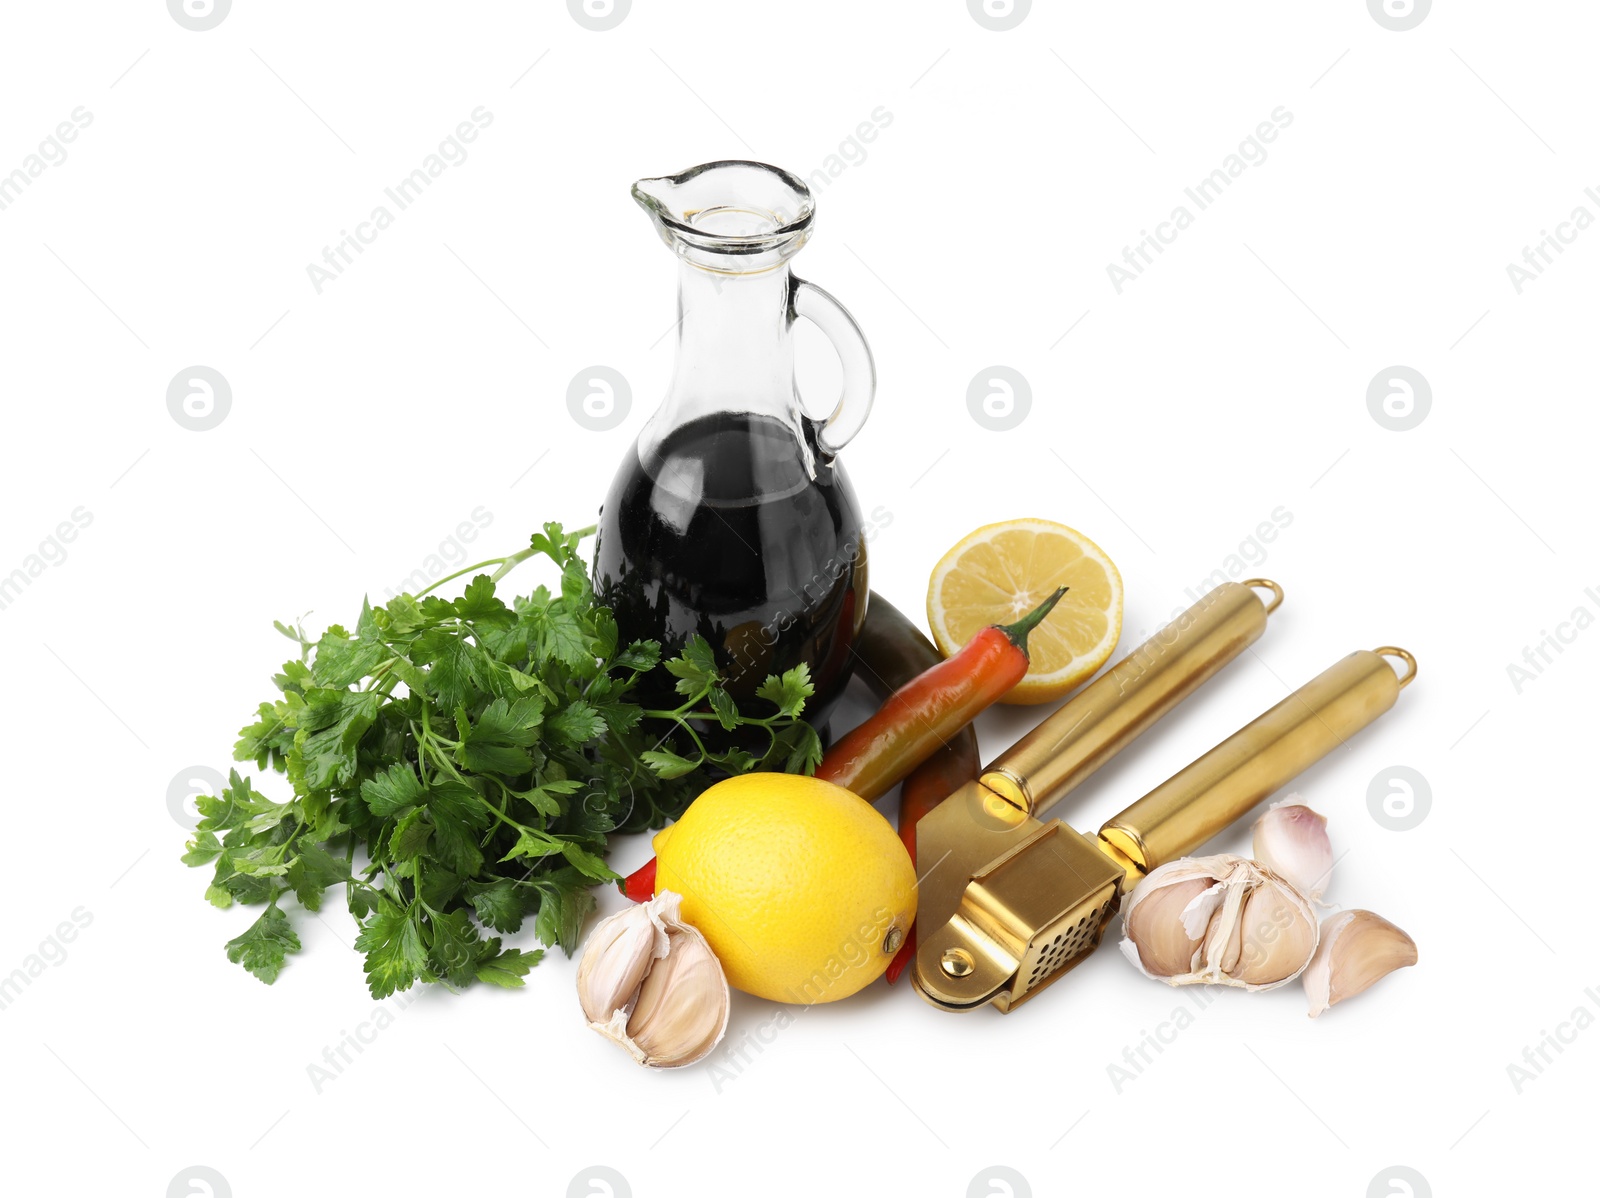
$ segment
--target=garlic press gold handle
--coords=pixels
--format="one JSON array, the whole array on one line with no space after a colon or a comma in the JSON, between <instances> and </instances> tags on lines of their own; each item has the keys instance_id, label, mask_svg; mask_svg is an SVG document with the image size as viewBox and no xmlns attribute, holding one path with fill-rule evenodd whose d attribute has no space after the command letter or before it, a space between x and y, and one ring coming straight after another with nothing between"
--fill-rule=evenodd
<instances>
[{"instance_id":1,"label":"garlic press gold handle","mask_svg":"<svg viewBox=\"0 0 1600 1198\"><path fill-rule=\"evenodd\" d=\"M1269 615L1283 602L1283 588L1268 579L1253 579L1242 583L1228 582L1212 590L1106 672L996 759L982 774L981 784L1020 810L1038 817L1263 635ZM1258 591L1271 592L1270 602L1264 602Z\"/></svg>"},{"instance_id":2,"label":"garlic press gold handle","mask_svg":"<svg viewBox=\"0 0 1600 1198\"><path fill-rule=\"evenodd\" d=\"M1417 666L1411 654L1394 646L1353 652L1108 821L1098 833L1103 847L1128 870L1130 884L1160 864L1189 854L1393 706L1400 690L1415 678ZM1387 662L1389 656L1405 662L1408 671L1400 676Z\"/></svg>"}]
</instances>

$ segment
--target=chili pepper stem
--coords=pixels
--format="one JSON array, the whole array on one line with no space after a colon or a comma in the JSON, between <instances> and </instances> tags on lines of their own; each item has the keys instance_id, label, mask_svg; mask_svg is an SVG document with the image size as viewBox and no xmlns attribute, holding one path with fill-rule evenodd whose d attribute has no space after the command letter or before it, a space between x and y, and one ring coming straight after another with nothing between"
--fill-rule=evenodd
<instances>
[{"instance_id":1,"label":"chili pepper stem","mask_svg":"<svg viewBox=\"0 0 1600 1198\"><path fill-rule=\"evenodd\" d=\"M1064 586L1059 588L1029 613L1011 625L995 625L1012 643L1026 655L1028 634L1044 620L1070 588Z\"/></svg>"}]
</instances>

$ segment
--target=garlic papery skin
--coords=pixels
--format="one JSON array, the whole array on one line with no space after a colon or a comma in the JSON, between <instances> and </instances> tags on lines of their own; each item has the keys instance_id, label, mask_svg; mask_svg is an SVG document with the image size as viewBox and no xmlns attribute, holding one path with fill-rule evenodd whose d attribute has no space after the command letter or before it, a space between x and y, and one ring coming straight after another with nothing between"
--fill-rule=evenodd
<instances>
[{"instance_id":1,"label":"garlic papery skin","mask_svg":"<svg viewBox=\"0 0 1600 1198\"><path fill-rule=\"evenodd\" d=\"M730 992L722 967L704 936L680 917L681 895L665 890L646 903L633 906L601 922L591 934L578 969L579 1000L591 1028L625 1048L641 1065L670 1068L691 1064L709 1054L725 1033L730 1012Z\"/></svg>"},{"instance_id":2,"label":"garlic papery skin","mask_svg":"<svg viewBox=\"0 0 1600 1198\"><path fill-rule=\"evenodd\" d=\"M1297 978L1313 958L1319 933L1311 901L1285 880L1252 860L1229 854L1180 859L1157 868L1135 887L1124 909L1124 953L1145 975L1172 985L1221 984L1253 991L1271 989ZM1185 963L1185 945L1193 946Z\"/></svg>"},{"instance_id":3,"label":"garlic papery skin","mask_svg":"<svg viewBox=\"0 0 1600 1198\"><path fill-rule=\"evenodd\" d=\"M1394 970L1416 964L1418 957L1415 942L1403 930L1372 912L1358 909L1336 913L1322 924L1320 947L1302 979L1310 1017L1315 1018L1334 1004L1357 995Z\"/></svg>"},{"instance_id":4,"label":"garlic papery skin","mask_svg":"<svg viewBox=\"0 0 1600 1198\"><path fill-rule=\"evenodd\" d=\"M1255 860L1291 883L1314 902L1319 900L1329 884L1334 859L1324 817L1298 801L1298 796L1292 795L1273 806L1258 819L1253 829L1253 855Z\"/></svg>"}]
</instances>

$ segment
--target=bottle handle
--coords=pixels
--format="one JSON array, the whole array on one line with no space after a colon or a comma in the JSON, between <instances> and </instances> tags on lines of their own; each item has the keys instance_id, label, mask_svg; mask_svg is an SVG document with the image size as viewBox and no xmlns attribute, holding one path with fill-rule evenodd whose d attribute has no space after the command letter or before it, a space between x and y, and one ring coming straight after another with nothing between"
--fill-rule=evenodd
<instances>
[{"instance_id":1,"label":"bottle handle","mask_svg":"<svg viewBox=\"0 0 1600 1198\"><path fill-rule=\"evenodd\" d=\"M842 392L834 409L817 433L819 446L829 456L837 454L861 429L869 415L876 388L875 366L869 346L859 326L845 307L827 291L807 281L795 278L791 292L791 310L794 315L811 320L826 335L840 358L843 376Z\"/></svg>"}]
</instances>

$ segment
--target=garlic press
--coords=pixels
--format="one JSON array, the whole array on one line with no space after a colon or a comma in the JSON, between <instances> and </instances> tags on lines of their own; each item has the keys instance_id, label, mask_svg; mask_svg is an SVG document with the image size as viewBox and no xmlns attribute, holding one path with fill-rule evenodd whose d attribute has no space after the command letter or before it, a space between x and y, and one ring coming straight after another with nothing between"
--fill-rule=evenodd
<instances>
[{"instance_id":1,"label":"garlic press","mask_svg":"<svg viewBox=\"0 0 1600 1198\"><path fill-rule=\"evenodd\" d=\"M1392 707L1417 670L1413 655L1393 646L1351 653L1121 812L1090 838L1061 821L1040 816L1261 636L1284 591L1271 580L1256 579L1217 587L1134 650L922 819L917 826L918 859L926 871L920 884L913 986L928 1002L948 1011L969 1011L991 1003L1006 1013L1060 978L1098 945L1123 896L1155 866L1191 852ZM1403 675L1389 664L1390 657L1405 664Z\"/></svg>"}]
</instances>

